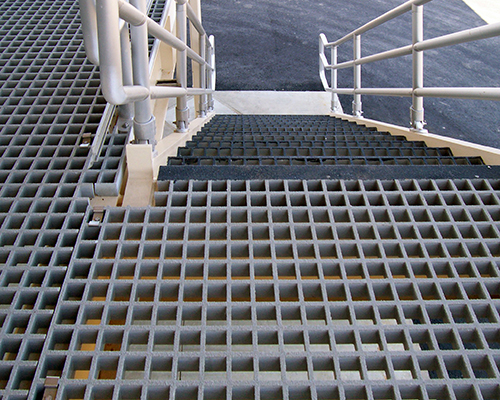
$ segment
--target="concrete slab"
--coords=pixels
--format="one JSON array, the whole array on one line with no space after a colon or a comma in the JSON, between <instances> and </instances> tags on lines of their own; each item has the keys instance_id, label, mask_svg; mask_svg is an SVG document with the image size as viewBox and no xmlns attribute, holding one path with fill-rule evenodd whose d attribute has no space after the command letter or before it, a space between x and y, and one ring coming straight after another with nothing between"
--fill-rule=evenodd
<instances>
[{"instance_id":1,"label":"concrete slab","mask_svg":"<svg viewBox=\"0 0 500 400\"><path fill-rule=\"evenodd\" d=\"M485 21L490 24L500 22L500 2L497 0L462 0L473 10Z\"/></svg>"},{"instance_id":2,"label":"concrete slab","mask_svg":"<svg viewBox=\"0 0 500 400\"><path fill-rule=\"evenodd\" d=\"M215 112L219 114L231 113L242 114L270 114L309 115L328 114L330 111L330 103L331 95L324 92L295 92L273 91L221 91L215 93L214 98L216 100L215 107Z\"/></svg>"},{"instance_id":3,"label":"concrete slab","mask_svg":"<svg viewBox=\"0 0 500 400\"><path fill-rule=\"evenodd\" d=\"M331 94L324 92L301 92L297 91L293 92L281 91L219 91L214 94L214 112L217 114L273 114L296 115L324 115L330 113L330 104ZM166 116L166 124L164 130L164 137L175 131L175 101L170 101L168 110ZM188 106L190 110L190 121L194 120L196 116L194 104L194 100L191 96L188 100Z\"/></svg>"}]
</instances>

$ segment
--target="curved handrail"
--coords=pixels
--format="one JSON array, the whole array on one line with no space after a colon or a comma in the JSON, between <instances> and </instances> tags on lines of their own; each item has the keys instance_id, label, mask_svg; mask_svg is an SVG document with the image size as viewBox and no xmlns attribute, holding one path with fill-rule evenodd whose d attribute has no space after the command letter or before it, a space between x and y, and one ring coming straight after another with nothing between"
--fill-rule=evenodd
<instances>
[{"instance_id":1,"label":"curved handrail","mask_svg":"<svg viewBox=\"0 0 500 400\"><path fill-rule=\"evenodd\" d=\"M177 0L177 20L178 36L175 35L146 15L146 0L134 0L130 2L122 0L79 0L85 49L87 56L92 63L100 66L103 95L111 105L124 105L134 103L135 111L134 121L136 137L139 132L142 136L139 142L154 143L154 121L148 99L169 98L174 97L178 99L178 108L184 111L178 115L178 128L184 131L187 127L186 98L188 94L200 95L200 113L206 112L206 105L214 104L211 97L214 90L215 76L213 37L208 36L196 14L186 0ZM177 80L180 87L149 86L148 72L149 62L147 54L147 34L177 50ZM179 36L179 27L185 26L187 18L200 36L200 54L188 45L187 35ZM200 65L200 88L187 88L187 68L186 57ZM120 27L120 22L127 30L125 34ZM132 46L132 55L129 53ZM130 24L130 37L128 31Z\"/></svg>"}]
</instances>

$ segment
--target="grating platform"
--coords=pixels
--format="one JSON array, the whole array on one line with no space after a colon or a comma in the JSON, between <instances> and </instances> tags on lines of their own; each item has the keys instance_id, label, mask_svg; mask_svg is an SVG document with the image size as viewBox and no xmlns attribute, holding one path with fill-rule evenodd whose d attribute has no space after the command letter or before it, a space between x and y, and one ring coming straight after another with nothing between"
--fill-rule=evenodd
<instances>
[{"instance_id":1,"label":"grating platform","mask_svg":"<svg viewBox=\"0 0 500 400\"><path fill-rule=\"evenodd\" d=\"M100 227L84 224L50 326L34 381L40 386L46 374L61 376L62 398L229 399L338 399L491 400L499 398L500 358L500 230L500 180L408 180L400 181L288 180L246 181L192 181L160 182L153 208L109 208Z\"/></svg>"},{"instance_id":2,"label":"grating platform","mask_svg":"<svg viewBox=\"0 0 500 400\"><path fill-rule=\"evenodd\" d=\"M436 149L327 117L259 116L217 117L170 162L191 157L201 160L193 165L171 165L162 169L164 181L158 182L154 206L143 208L107 208L101 224L94 222L87 194L114 192L120 183L128 131L123 126L108 135L100 156L92 168L83 138L95 133L106 104L100 95L98 71L85 60L75 0L5 0L0 3L0 398L7 400L42 399L46 377L58 377L57 400L137 399L150 400L218 399L299 400L499 400L500 394L500 181L496 169L485 167L479 159L455 157L446 149ZM199 165L202 158L240 160L244 166ZM347 165L288 165L299 160L346 160ZM154 1L150 14L158 21L166 1ZM410 160L409 165L389 165L380 159ZM436 160L437 167L418 166L416 161ZM267 166L265 160L284 160L289 164ZM381 165L350 165L374 159ZM340 170L344 179L333 179Z\"/></svg>"},{"instance_id":3,"label":"grating platform","mask_svg":"<svg viewBox=\"0 0 500 400\"><path fill-rule=\"evenodd\" d=\"M86 61L78 15L78 2L70 0L43 1L39 0L5 0L0 3L0 399L37 398L41 393L41 385L32 385L37 369L42 366L41 356L60 293L83 223L89 219L88 199L83 196L103 188L117 187L123 167L124 132L115 132L107 137L102 153L93 169L89 166L89 148L85 141L86 136L95 134L106 104L99 92L99 76L96 68ZM152 6L150 15L158 21L166 1L156 1Z\"/></svg>"}]
</instances>

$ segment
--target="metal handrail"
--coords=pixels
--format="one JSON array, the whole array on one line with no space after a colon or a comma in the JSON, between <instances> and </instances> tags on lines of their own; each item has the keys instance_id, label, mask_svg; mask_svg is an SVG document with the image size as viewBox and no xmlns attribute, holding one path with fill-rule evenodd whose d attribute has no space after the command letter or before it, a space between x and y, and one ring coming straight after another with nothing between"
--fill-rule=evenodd
<instances>
[{"instance_id":1,"label":"metal handrail","mask_svg":"<svg viewBox=\"0 0 500 400\"><path fill-rule=\"evenodd\" d=\"M146 0L79 0L85 49L89 60L100 67L102 92L109 104L120 105L134 104L134 126L135 142L155 144L155 123L150 100L162 98L177 98L177 131L187 131L189 117L187 105L187 95L200 95L200 113L203 117L213 104L212 95L215 88L215 66L213 37L207 35L195 13L186 0L176 0L176 16L177 36L147 16ZM178 51L176 70L177 87L150 86L149 81L150 65L148 51L148 34ZM200 88L187 88L187 57L200 65ZM188 18L199 35L201 55L189 46L187 38L187 22Z\"/></svg>"},{"instance_id":2,"label":"metal handrail","mask_svg":"<svg viewBox=\"0 0 500 400\"><path fill-rule=\"evenodd\" d=\"M335 42L328 42L324 34L320 34L319 43L320 79L325 90L332 93L332 112L343 113L342 107L338 98L338 94L353 95L353 116L362 117L361 95L368 95L412 97L412 106L410 110L412 130L425 131L423 97L440 97L470 99L500 100L500 88L494 87L423 87L423 80L424 67L423 62L423 51L500 36L500 23L486 25L426 40L423 39L423 5L433 0L410 0L355 30ZM361 88L361 66L373 62L411 55L413 59L412 67L413 79L413 84L411 88ZM398 48L362 57L361 52L361 35L409 11L412 11L412 44ZM346 68L353 68L354 74L354 88L338 88L337 71ZM348 62L337 63L338 46L353 39L354 58ZM325 51L328 47L331 51L331 63L328 62ZM331 87L328 82L326 71L331 70Z\"/></svg>"}]
</instances>

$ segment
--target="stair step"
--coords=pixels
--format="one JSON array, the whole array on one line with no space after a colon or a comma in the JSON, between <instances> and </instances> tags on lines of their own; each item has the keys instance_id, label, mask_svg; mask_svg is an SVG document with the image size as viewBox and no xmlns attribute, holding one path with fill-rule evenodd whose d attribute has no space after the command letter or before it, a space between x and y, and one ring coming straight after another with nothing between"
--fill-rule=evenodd
<instances>
[{"instance_id":1,"label":"stair step","mask_svg":"<svg viewBox=\"0 0 500 400\"><path fill-rule=\"evenodd\" d=\"M158 181L177 180L219 180L274 179L351 179L478 179L497 179L500 175L500 166L441 166L437 168L433 166L412 166L360 165L315 166L311 165L299 166L282 166L245 165L236 167L224 165L218 166L194 165L173 165L160 167Z\"/></svg>"},{"instance_id":2,"label":"stair step","mask_svg":"<svg viewBox=\"0 0 500 400\"><path fill-rule=\"evenodd\" d=\"M420 141L408 141L404 136L393 136L388 133L329 116L233 115L217 115L183 147L178 149L177 156L169 158L167 166L161 167L159 179L163 179L167 176L178 176L179 172L168 170L177 166L194 166L205 167L203 171L192 170L193 177L206 176L209 166L217 167L230 166L235 168L234 172L241 178L249 169L237 172L237 168L256 166L273 168L302 166L313 167L333 167L326 175L346 173L352 178L355 171L366 176L366 172L357 168L348 172L341 166L393 166L398 168L402 166L444 168L463 166L480 166L485 164L480 157L455 157L450 149L445 147L433 148ZM403 170L394 171L384 170L388 177L401 175ZM424 168L415 174L419 176L430 171ZM283 176L287 176L286 169L280 168L279 173ZM300 169L293 169L294 176L300 176ZM308 169L307 174L311 173L312 169ZM225 178L231 178L224 173Z\"/></svg>"},{"instance_id":3,"label":"stair step","mask_svg":"<svg viewBox=\"0 0 500 400\"><path fill-rule=\"evenodd\" d=\"M431 165L435 166L448 165L483 165L482 160L478 157L391 157L330 157L326 158L320 157L260 157L256 156L252 157L219 157L173 157L169 158L168 165L230 165L236 166L243 165L348 165Z\"/></svg>"}]
</instances>

